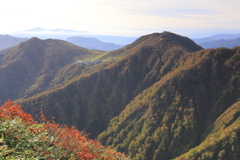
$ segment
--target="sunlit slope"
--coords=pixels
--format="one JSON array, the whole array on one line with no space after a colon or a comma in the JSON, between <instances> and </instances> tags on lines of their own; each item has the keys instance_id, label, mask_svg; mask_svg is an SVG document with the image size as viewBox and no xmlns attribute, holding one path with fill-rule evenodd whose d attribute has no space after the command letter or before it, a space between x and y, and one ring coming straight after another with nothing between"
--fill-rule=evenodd
<instances>
[{"instance_id":1,"label":"sunlit slope","mask_svg":"<svg viewBox=\"0 0 240 160\"><path fill-rule=\"evenodd\" d=\"M207 129L204 133L200 144L195 147L191 149L186 153L174 159L179 160L192 159L197 160L214 159L235 160L240 159L240 102L238 101L231 106L212 123Z\"/></svg>"}]
</instances>

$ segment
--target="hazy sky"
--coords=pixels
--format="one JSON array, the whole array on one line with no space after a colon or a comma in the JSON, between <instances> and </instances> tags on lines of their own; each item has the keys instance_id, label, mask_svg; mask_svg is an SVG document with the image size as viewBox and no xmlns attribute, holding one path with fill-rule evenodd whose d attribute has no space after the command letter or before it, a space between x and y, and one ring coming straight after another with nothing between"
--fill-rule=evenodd
<instances>
[{"instance_id":1,"label":"hazy sky","mask_svg":"<svg viewBox=\"0 0 240 160\"><path fill-rule=\"evenodd\" d=\"M0 0L0 18L1 22L0 29L0 34L4 34L39 27L51 29L57 28L78 30L79 31L88 31L93 34L117 35L128 36L137 36L154 32L171 31L184 35L201 37L205 34L220 33L226 32L231 33L240 33L240 0Z\"/></svg>"}]
</instances>

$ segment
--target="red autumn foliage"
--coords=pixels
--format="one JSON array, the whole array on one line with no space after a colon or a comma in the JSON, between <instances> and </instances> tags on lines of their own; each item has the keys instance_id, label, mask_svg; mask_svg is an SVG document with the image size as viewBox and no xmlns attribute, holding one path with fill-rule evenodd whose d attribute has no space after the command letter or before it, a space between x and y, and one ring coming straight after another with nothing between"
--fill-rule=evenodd
<instances>
[{"instance_id":1,"label":"red autumn foliage","mask_svg":"<svg viewBox=\"0 0 240 160\"><path fill-rule=\"evenodd\" d=\"M55 137L54 141L50 140L49 141L50 144L58 146L65 150L64 155L71 155L73 159L89 160L96 159L101 159L112 160L118 157L124 160L125 156L121 153L117 152L116 151L103 146L98 142L85 137L87 136L83 132L79 132L75 127L69 127L66 125L61 125L56 123L52 120L51 122L47 121L41 109L40 114L40 119L43 125L42 128L34 129L30 128L31 132L36 134L41 131L47 131L48 134L47 137L41 137L46 140L48 137ZM34 120L31 115L26 113L22 110L20 105L15 104L9 99L4 105L0 107L0 120L8 120L13 119L17 117L22 119L28 125L32 125L37 123ZM45 151L45 155L51 154L51 152Z\"/></svg>"}]
</instances>

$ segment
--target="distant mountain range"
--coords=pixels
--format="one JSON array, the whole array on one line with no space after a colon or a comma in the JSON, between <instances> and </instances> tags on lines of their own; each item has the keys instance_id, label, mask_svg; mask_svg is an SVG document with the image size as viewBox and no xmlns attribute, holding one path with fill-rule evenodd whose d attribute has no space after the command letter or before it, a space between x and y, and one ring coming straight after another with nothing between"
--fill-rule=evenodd
<instances>
[{"instance_id":1,"label":"distant mountain range","mask_svg":"<svg viewBox=\"0 0 240 160\"><path fill-rule=\"evenodd\" d=\"M240 37L240 34L215 34L217 35L213 35L209 37L215 40L220 39L234 39Z\"/></svg>"},{"instance_id":2,"label":"distant mountain range","mask_svg":"<svg viewBox=\"0 0 240 160\"><path fill-rule=\"evenodd\" d=\"M240 46L240 34L216 34L218 35L213 35L209 37L201 38L197 39L193 39L195 42L196 43L206 49L209 48L217 48L224 47L231 48L235 46Z\"/></svg>"},{"instance_id":3,"label":"distant mountain range","mask_svg":"<svg viewBox=\"0 0 240 160\"><path fill-rule=\"evenodd\" d=\"M27 32L44 32L44 31L48 32L46 31L51 32L55 32L70 33L84 33L87 31L77 31L66 29L62 29L58 28L54 29L47 29L39 27L38 27L24 31Z\"/></svg>"},{"instance_id":4,"label":"distant mountain range","mask_svg":"<svg viewBox=\"0 0 240 160\"><path fill-rule=\"evenodd\" d=\"M80 45L76 40L72 40L71 39L72 43L91 49L96 49L108 51L116 49L131 43L135 41L138 37L123 37L119 36L101 35L92 35L90 32L86 31L79 31L68 29L63 29L59 28L53 29L49 29L38 27L35 28L23 31L16 32L11 34L11 35L21 37L37 37L42 39L46 39L51 38L65 40L69 41L69 39L67 38L74 37L95 38L95 40L91 39L91 43L97 45L97 47L89 44L88 45L85 41L83 46L83 44ZM218 41L215 40L220 40L235 39L240 37L240 34L218 34L207 37L201 38L193 38L193 41L199 45L203 46L205 48L227 47L231 47L235 45L239 45L240 44L236 42ZM97 40L101 41L103 42L97 42ZM79 41L83 42L83 41L79 39ZM87 41L90 42L90 39ZM212 41L216 41L217 42L212 42ZM110 44L110 43L114 43L115 44Z\"/></svg>"},{"instance_id":5,"label":"distant mountain range","mask_svg":"<svg viewBox=\"0 0 240 160\"><path fill-rule=\"evenodd\" d=\"M22 42L27 40L29 38L21 38L15 37L8 35L0 35L0 50L1 50L15 46Z\"/></svg>"},{"instance_id":6,"label":"distant mountain range","mask_svg":"<svg viewBox=\"0 0 240 160\"><path fill-rule=\"evenodd\" d=\"M98 50L109 51L121 48L126 45L131 43L138 38L128 37L113 36L101 35L90 35L86 34L89 32L85 31L77 31L73 30L56 28L57 29L47 29L39 27L19 32L13 33L13 35L17 36L32 37L37 37L43 39L55 38L56 39L62 39L72 43L79 46L93 50ZM5 43L1 43L1 41L0 41L0 45L3 47L0 46L0 50L7 48L10 46L14 46L12 45L6 45L6 43L10 43L8 39L7 41L7 37L0 37L0 40ZM14 43L12 44L16 45L19 43ZM83 36L78 36L80 35L85 35ZM16 37L14 38L17 39Z\"/></svg>"},{"instance_id":7,"label":"distant mountain range","mask_svg":"<svg viewBox=\"0 0 240 160\"><path fill-rule=\"evenodd\" d=\"M65 40L76 45L92 50L98 50L109 51L121 48L126 45L119 45L113 43L105 42L99 40L95 38L87 37L83 37L77 36L79 37L69 37ZM25 41L29 38L20 38L7 35L0 35L0 51L1 49L0 54L5 52L7 48L12 47L17 45L21 42ZM122 37L114 37L113 35L113 39L114 39L119 43L127 42L126 43L127 45L128 41L129 43L134 40L133 39L129 39ZM45 29L43 28L38 27L30 30L28 31L45 31ZM73 30L66 30L58 29L54 29L54 31L61 32L70 32ZM107 40L108 38L112 39L110 37L106 36L102 36L101 38Z\"/></svg>"},{"instance_id":8,"label":"distant mountain range","mask_svg":"<svg viewBox=\"0 0 240 160\"><path fill-rule=\"evenodd\" d=\"M121 48L126 45L117 45L113 43L105 42L99 40L95 38L81 37L70 37L65 40L76 45L92 50L97 50L108 51L115 50ZM5 53L8 49L10 47L18 45L19 43L27 40L27 38L19 38L11 36L5 35L0 35L0 54Z\"/></svg>"},{"instance_id":9,"label":"distant mountain range","mask_svg":"<svg viewBox=\"0 0 240 160\"><path fill-rule=\"evenodd\" d=\"M109 36L105 35L99 35L71 36L73 35L77 35L82 34L87 32L83 31L77 31L65 29L55 28L57 29L47 29L39 27L37 27L32 29L24 31L19 35L23 35L31 37L35 36L38 37L45 39L45 38L54 37L58 39L63 39L69 42L82 47L87 48L91 50L98 50L109 51L121 48L126 45L131 43L137 39L138 38L130 37ZM239 38L240 38L240 34L217 34L208 37L196 39L193 39L193 41L204 48L216 48L225 47L232 48L232 47L240 45ZM11 36L5 35L0 35L0 50L2 50L13 46L18 44L23 41L27 40L27 38L19 38ZM5 51L1 51L0 53L2 53Z\"/></svg>"},{"instance_id":10,"label":"distant mountain range","mask_svg":"<svg viewBox=\"0 0 240 160\"><path fill-rule=\"evenodd\" d=\"M206 49L209 48L217 48L224 47L231 48L236 46L240 46L240 36L239 38L233 39L224 39L216 40L208 42L199 43L199 45Z\"/></svg>"},{"instance_id":11,"label":"distant mountain range","mask_svg":"<svg viewBox=\"0 0 240 160\"><path fill-rule=\"evenodd\" d=\"M210 42L215 40L228 39L235 39L240 37L240 34L215 34L217 35L213 35L208 37L200 38L196 38L198 39L194 38L192 39L194 42L198 44L206 42Z\"/></svg>"},{"instance_id":12,"label":"distant mountain range","mask_svg":"<svg viewBox=\"0 0 240 160\"><path fill-rule=\"evenodd\" d=\"M140 37L127 37L117 36L101 35L87 35L84 37L93 37L101 41L105 42L114 43L118 45L125 45L129 44L133 42Z\"/></svg>"},{"instance_id":13,"label":"distant mountain range","mask_svg":"<svg viewBox=\"0 0 240 160\"><path fill-rule=\"evenodd\" d=\"M93 50L98 50L109 51L118 49L123 47L125 45L117 45L113 43L103 42L95 38L78 37L70 37L65 40L76 45L86 48Z\"/></svg>"}]
</instances>

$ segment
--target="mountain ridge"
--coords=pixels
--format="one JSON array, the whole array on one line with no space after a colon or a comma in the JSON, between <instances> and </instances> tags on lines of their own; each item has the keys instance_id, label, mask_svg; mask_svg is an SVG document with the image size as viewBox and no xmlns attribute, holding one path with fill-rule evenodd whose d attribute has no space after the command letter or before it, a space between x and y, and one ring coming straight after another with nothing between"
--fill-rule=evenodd
<instances>
[{"instance_id":1,"label":"mountain ridge","mask_svg":"<svg viewBox=\"0 0 240 160\"><path fill-rule=\"evenodd\" d=\"M60 100L52 97L47 103L43 100L46 95L42 94L38 97L25 100L19 100L18 103L20 103L26 111L36 113L37 109L30 104L37 104L40 106L44 105L48 116L53 115L55 109L60 108L65 111L61 116L56 118L56 120L62 123L73 113L72 119L67 120L67 124L74 124L80 129L90 133L92 138L96 137L99 133L105 129L110 119L117 115L125 106L134 97L146 88L150 87L155 82L159 80L164 75L171 71L171 68L175 68L174 63L184 52L188 52L189 48L184 48L178 43L166 38L161 38L161 35L154 35L144 39L140 38L133 43L123 48L125 49L124 53L122 53L122 48L111 53L116 54L125 55L108 66L99 71L84 77L77 79L63 88L54 90L49 92L47 96L56 97L66 94L68 98ZM66 109L69 103L74 105L67 111ZM202 47L200 47L195 44L200 50ZM159 48L162 43L164 45ZM165 60L167 62L164 66ZM152 43L156 44L151 46Z\"/></svg>"},{"instance_id":2,"label":"mountain ridge","mask_svg":"<svg viewBox=\"0 0 240 160\"><path fill-rule=\"evenodd\" d=\"M231 48L236 46L240 46L240 36L239 38L233 39L224 39L216 40L208 42L199 43L199 45L206 49L209 48L217 48L224 47Z\"/></svg>"},{"instance_id":3,"label":"mountain ridge","mask_svg":"<svg viewBox=\"0 0 240 160\"><path fill-rule=\"evenodd\" d=\"M216 40L225 39L225 40L230 39L235 39L239 37L240 37L240 36L239 32L238 34L232 34L226 33L224 34L217 34L210 36L202 38L195 38L191 39L196 43L199 44L201 43L208 42Z\"/></svg>"}]
</instances>

